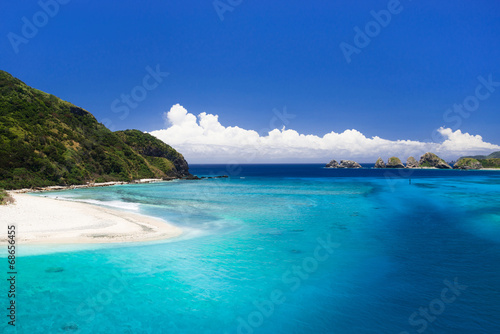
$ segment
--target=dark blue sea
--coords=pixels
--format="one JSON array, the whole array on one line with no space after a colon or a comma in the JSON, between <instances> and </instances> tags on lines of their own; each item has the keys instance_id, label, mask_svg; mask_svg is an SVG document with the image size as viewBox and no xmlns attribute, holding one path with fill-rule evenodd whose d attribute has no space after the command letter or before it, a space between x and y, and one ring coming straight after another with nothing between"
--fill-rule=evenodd
<instances>
[{"instance_id":1,"label":"dark blue sea","mask_svg":"<svg viewBox=\"0 0 500 334\"><path fill-rule=\"evenodd\" d=\"M125 244L78 246L23 246L18 261L19 283L17 333L287 333L394 333L500 333L500 171L398 170L352 169L326 169L320 164L306 165L191 165L191 172L200 176L228 175L230 178L119 186L46 193L42 195L87 202L158 217L182 228L185 232L181 237L164 241ZM9 333L5 319L0 328Z\"/></svg>"}]
</instances>

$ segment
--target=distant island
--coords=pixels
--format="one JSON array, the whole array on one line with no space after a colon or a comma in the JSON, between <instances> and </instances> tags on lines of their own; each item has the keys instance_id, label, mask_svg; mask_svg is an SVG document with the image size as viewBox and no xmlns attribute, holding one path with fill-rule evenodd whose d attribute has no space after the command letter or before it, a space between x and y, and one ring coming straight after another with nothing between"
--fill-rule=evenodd
<instances>
[{"instance_id":1,"label":"distant island","mask_svg":"<svg viewBox=\"0 0 500 334\"><path fill-rule=\"evenodd\" d=\"M455 163L454 168L465 169L500 169L500 151L498 152L494 152L487 156L481 155L477 156L463 157L461 158Z\"/></svg>"},{"instance_id":2,"label":"distant island","mask_svg":"<svg viewBox=\"0 0 500 334\"><path fill-rule=\"evenodd\" d=\"M487 156L460 157L453 165L453 167L435 154L427 151L418 162L414 157L410 156L407 160L405 166L398 157L393 157L389 158L387 164L379 157L375 163L373 168L407 168L436 169L455 169L468 170L491 169L500 169L500 152L495 152ZM363 168L360 164L351 160L341 160L340 165L336 160L332 160L324 166L327 168Z\"/></svg>"},{"instance_id":3,"label":"distant island","mask_svg":"<svg viewBox=\"0 0 500 334\"><path fill-rule=\"evenodd\" d=\"M141 179L159 179L194 178L189 172L188 164L182 155L170 146L149 134L136 130L130 130L113 132L97 121L91 113L59 98L30 87L6 72L0 70L0 189L12 189L93 184L103 182L128 182Z\"/></svg>"}]
</instances>

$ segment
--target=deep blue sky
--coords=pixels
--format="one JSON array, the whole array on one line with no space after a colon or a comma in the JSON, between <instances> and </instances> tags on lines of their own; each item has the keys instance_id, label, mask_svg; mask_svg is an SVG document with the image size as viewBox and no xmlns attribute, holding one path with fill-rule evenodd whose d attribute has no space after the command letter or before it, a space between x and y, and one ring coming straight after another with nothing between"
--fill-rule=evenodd
<instances>
[{"instance_id":1,"label":"deep blue sky","mask_svg":"<svg viewBox=\"0 0 500 334\"><path fill-rule=\"evenodd\" d=\"M34 87L58 96L90 111L100 120L111 119L115 129L136 128L147 131L163 128L161 114L178 102L194 114L204 112L218 114L222 124L257 130L268 127L274 109L287 108L288 112L297 115L288 126L302 133L321 135L331 131L339 132L354 128L369 136L397 139L425 140L430 138L430 132L441 126L457 128L442 119L446 109L474 94L479 75L500 81L500 1L491 0L467 1L401 1L402 11L364 48L347 63L339 46L341 42L353 43L355 26L362 28L373 19L369 11L386 9L389 1L244 1L220 20L211 1L122 1L118 2L74 0L60 7L59 12L15 53L8 38L9 31L22 36L23 16L33 22L33 17L41 8L36 1L1 1L0 6L0 67ZM459 125L463 131L482 135L485 141L500 143L500 87ZM148 66L157 66L171 74L122 120L111 109L112 101L141 84Z\"/></svg>"}]
</instances>

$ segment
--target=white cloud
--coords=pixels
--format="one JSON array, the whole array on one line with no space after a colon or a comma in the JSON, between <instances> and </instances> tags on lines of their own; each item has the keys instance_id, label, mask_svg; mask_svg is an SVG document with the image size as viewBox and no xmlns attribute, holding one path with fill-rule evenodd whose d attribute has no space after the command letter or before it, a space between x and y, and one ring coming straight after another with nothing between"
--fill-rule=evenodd
<instances>
[{"instance_id":1,"label":"white cloud","mask_svg":"<svg viewBox=\"0 0 500 334\"><path fill-rule=\"evenodd\" d=\"M332 159L353 159L362 162L371 162L380 156L386 159L391 156L399 156L404 163L409 155L413 156L418 159L422 154L429 151L437 154L446 159L456 159L463 155L480 154L489 153L495 150L500 150L500 146L484 142L481 136L442 127L436 131L443 137L444 141L440 143L434 142L423 142L408 140L388 140L376 136L369 139L356 129L346 130L341 133L330 132L322 136L300 134L296 131L291 129L274 129L262 134L252 130L248 130L235 126L223 126L219 121L217 115L202 113L197 116L193 115L180 105L176 104L164 116L166 123L166 129L150 132L155 136L181 152L190 163L248 163L271 162L326 162Z\"/></svg>"}]
</instances>

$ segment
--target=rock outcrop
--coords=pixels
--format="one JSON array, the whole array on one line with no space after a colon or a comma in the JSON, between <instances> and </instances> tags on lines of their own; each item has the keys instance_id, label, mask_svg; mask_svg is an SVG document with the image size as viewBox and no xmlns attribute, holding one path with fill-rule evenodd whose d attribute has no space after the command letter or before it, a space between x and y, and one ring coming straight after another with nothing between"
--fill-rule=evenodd
<instances>
[{"instance_id":1,"label":"rock outcrop","mask_svg":"<svg viewBox=\"0 0 500 334\"><path fill-rule=\"evenodd\" d=\"M381 157L379 157L376 162L374 168L386 168L386 165Z\"/></svg>"},{"instance_id":2,"label":"rock outcrop","mask_svg":"<svg viewBox=\"0 0 500 334\"><path fill-rule=\"evenodd\" d=\"M341 160L340 164L338 168L362 168L362 166L358 163L354 161L350 160Z\"/></svg>"},{"instance_id":3,"label":"rock outcrop","mask_svg":"<svg viewBox=\"0 0 500 334\"><path fill-rule=\"evenodd\" d=\"M337 161L335 160L331 160L330 162L326 164L326 168L338 168L338 166L339 166Z\"/></svg>"},{"instance_id":4,"label":"rock outcrop","mask_svg":"<svg viewBox=\"0 0 500 334\"><path fill-rule=\"evenodd\" d=\"M405 168L405 167L401 162L399 158L395 157L391 157L390 159L389 157L388 164L385 166L388 168Z\"/></svg>"},{"instance_id":5,"label":"rock outcrop","mask_svg":"<svg viewBox=\"0 0 500 334\"><path fill-rule=\"evenodd\" d=\"M420 159L419 163L420 167L436 168L441 169L452 169L452 167L434 153L426 152Z\"/></svg>"},{"instance_id":6,"label":"rock outcrop","mask_svg":"<svg viewBox=\"0 0 500 334\"><path fill-rule=\"evenodd\" d=\"M406 168L416 168L420 167L419 162L412 156L410 156L407 160L406 164Z\"/></svg>"},{"instance_id":7,"label":"rock outcrop","mask_svg":"<svg viewBox=\"0 0 500 334\"><path fill-rule=\"evenodd\" d=\"M326 168L362 168L362 166L358 163L354 161L348 160L341 160L339 165L336 160L333 160L326 164Z\"/></svg>"},{"instance_id":8,"label":"rock outcrop","mask_svg":"<svg viewBox=\"0 0 500 334\"><path fill-rule=\"evenodd\" d=\"M453 168L456 169L468 170L471 169L482 169L483 165L476 159L472 158L461 158L454 164Z\"/></svg>"}]
</instances>

